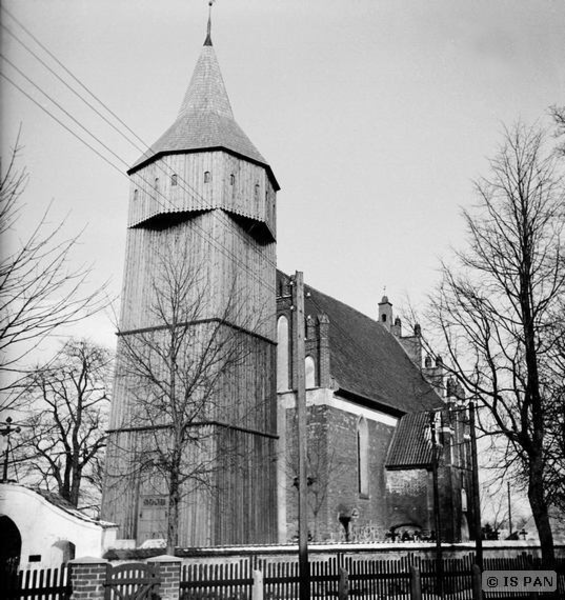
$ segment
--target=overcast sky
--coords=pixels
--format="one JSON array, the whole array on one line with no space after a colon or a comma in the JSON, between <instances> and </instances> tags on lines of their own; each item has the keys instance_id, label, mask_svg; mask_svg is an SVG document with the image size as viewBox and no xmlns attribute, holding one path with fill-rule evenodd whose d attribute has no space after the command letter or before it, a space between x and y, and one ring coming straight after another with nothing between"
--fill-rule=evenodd
<instances>
[{"instance_id":1,"label":"overcast sky","mask_svg":"<svg viewBox=\"0 0 565 600\"><path fill-rule=\"evenodd\" d=\"M546 118L549 105L565 103L565 2L548 0L528 1L217 0L213 9L213 40L236 119L273 169L282 188L278 196L278 265L285 271L303 270L308 283L373 317L384 288L396 308L409 296L421 307L437 279L438 264L461 239L460 207L473 203L472 179L487 172L487 158L495 153L503 125ZM207 1L201 0L3 0L2 4L146 143L152 144L174 120L205 37ZM93 286L110 278L113 294L119 294L123 268L128 182L123 174L141 152L118 135L65 88L5 30L12 32L60 74L64 74L3 10L2 53L125 162L100 147L5 61L2 71L102 153L121 171L112 168L6 81L2 80L2 153L5 157L22 123L23 160L32 176L26 194L25 224L30 225L52 200L50 219L54 224L69 213L65 229L71 235L86 227L75 261L94 263ZM108 316L101 316L76 331L113 345L113 326Z\"/></svg>"}]
</instances>

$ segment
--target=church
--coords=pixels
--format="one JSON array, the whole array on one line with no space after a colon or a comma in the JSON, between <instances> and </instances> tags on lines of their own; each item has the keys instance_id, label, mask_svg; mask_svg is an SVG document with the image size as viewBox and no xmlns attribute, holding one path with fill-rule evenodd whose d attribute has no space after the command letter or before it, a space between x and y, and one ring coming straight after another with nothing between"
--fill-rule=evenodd
<instances>
[{"instance_id":1,"label":"church","mask_svg":"<svg viewBox=\"0 0 565 600\"><path fill-rule=\"evenodd\" d=\"M213 45L209 18L207 35L176 120L129 170L130 187L126 253L101 518L119 525L118 537L139 545L171 536L179 547L290 542L297 536L296 394L291 385L296 368L305 368L308 440L308 526L312 541L380 541L386 539L425 539L435 536L434 507L441 510L441 538L452 541L468 539L473 520L473 508L467 501L472 485L469 426L460 389L445 377L442 361L423 360L420 328L405 335L387 297L382 297L375 320L306 285L305 365L292 363L292 278L276 269L276 194L280 187L272 169L235 120ZM433 473L440 492L434 496Z\"/></svg>"}]
</instances>

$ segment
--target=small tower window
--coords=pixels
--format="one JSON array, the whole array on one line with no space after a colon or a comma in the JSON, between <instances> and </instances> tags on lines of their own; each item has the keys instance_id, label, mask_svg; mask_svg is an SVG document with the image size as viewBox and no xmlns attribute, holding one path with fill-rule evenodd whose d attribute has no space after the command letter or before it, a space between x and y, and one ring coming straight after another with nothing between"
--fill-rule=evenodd
<instances>
[{"instance_id":1,"label":"small tower window","mask_svg":"<svg viewBox=\"0 0 565 600\"><path fill-rule=\"evenodd\" d=\"M133 199L135 203L138 199L138 189L135 189L133 195Z\"/></svg>"},{"instance_id":2,"label":"small tower window","mask_svg":"<svg viewBox=\"0 0 565 600\"><path fill-rule=\"evenodd\" d=\"M154 189L158 191L159 187L159 178L155 178L154 185Z\"/></svg>"},{"instance_id":3,"label":"small tower window","mask_svg":"<svg viewBox=\"0 0 565 600\"><path fill-rule=\"evenodd\" d=\"M171 185L173 186L177 186L178 182L177 174L173 174L171 177Z\"/></svg>"},{"instance_id":4,"label":"small tower window","mask_svg":"<svg viewBox=\"0 0 565 600\"><path fill-rule=\"evenodd\" d=\"M259 198L260 190L260 186L257 182L257 184L255 184L255 200L258 200Z\"/></svg>"},{"instance_id":5,"label":"small tower window","mask_svg":"<svg viewBox=\"0 0 565 600\"><path fill-rule=\"evenodd\" d=\"M232 187L235 183L235 175L232 173L230 176L230 185L232 185Z\"/></svg>"},{"instance_id":6,"label":"small tower window","mask_svg":"<svg viewBox=\"0 0 565 600\"><path fill-rule=\"evenodd\" d=\"M210 171L205 171L204 174L204 183L209 183L211 180L211 175Z\"/></svg>"}]
</instances>

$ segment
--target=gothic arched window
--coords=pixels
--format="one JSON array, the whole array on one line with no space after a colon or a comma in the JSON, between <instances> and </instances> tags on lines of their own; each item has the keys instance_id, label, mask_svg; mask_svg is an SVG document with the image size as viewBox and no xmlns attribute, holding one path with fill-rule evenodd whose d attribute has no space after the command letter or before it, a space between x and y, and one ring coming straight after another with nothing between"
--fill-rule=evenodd
<instances>
[{"instance_id":1,"label":"gothic arched window","mask_svg":"<svg viewBox=\"0 0 565 600\"><path fill-rule=\"evenodd\" d=\"M205 171L204 174L204 183L209 183L211 180L211 175L210 171Z\"/></svg>"},{"instance_id":2,"label":"gothic arched window","mask_svg":"<svg viewBox=\"0 0 565 600\"><path fill-rule=\"evenodd\" d=\"M461 508L462 512L467 512L468 508L467 493L464 487L461 490Z\"/></svg>"},{"instance_id":3,"label":"gothic arched window","mask_svg":"<svg viewBox=\"0 0 565 600\"><path fill-rule=\"evenodd\" d=\"M305 388L311 388L316 387L316 376L315 361L312 356L305 356Z\"/></svg>"},{"instance_id":4,"label":"gothic arched window","mask_svg":"<svg viewBox=\"0 0 565 600\"><path fill-rule=\"evenodd\" d=\"M358 475L359 495L366 497L369 495L369 450L368 427L365 417L361 417L358 422L357 429L358 470Z\"/></svg>"},{"instance_id":5,"label":"gothic arched window","mask_svg":"<svg viewBox=\"0 0 565 600\"><path fill-rule=\"evenodd\" d=\"M284 315L278 318L277 329L277 391L280 392L289 391L289 327L288 320Z\"/></svg>"}]
</instances>

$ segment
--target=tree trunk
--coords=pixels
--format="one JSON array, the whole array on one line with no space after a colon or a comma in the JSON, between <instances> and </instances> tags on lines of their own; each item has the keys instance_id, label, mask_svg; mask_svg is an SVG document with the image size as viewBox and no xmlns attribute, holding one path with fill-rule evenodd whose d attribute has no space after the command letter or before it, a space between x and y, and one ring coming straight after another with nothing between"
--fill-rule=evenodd
<instances>
[{"instance_id":1,"label":"tree trunk","mask_svg":"<svg viewBox=\"0 0 565 600\"><path fill-rule=\"evenodd\" d=\"M553 538L549 520L548 508L543 489L543 465L541 459L533 459L530 468L530 473L528 491L528 496L534 519L539 536L543 562L545 568L553 568L555 558Z\"/></svg>"},{"instance_id":2,"label":"tree trunk","mask_svg":"<svg viewBox=\"0 0 565 600\"><path fill-rule=\"evenodd\" d=\"M180 498L179 473L178 469L173 468L170 474L169 485L168 519L167 520L167 555L174 556L175 550L178 543L179 502Z\"/></svg>"}]
</instances>

